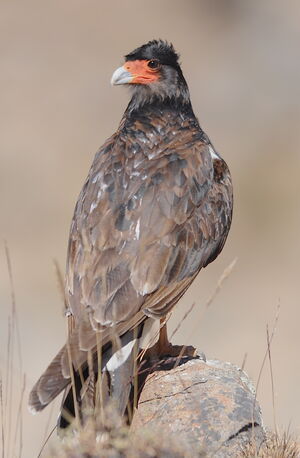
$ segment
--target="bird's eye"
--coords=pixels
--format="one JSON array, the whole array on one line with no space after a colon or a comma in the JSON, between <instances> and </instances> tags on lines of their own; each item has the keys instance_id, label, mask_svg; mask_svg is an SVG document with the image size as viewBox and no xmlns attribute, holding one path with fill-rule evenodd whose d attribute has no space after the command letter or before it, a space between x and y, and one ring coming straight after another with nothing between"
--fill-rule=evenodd
<instances>
[{"instance_id":1,"label":"bird's eye","mask_svg":"<svg viewBox=\"0 0 300 458\"><path fill-rule=\"evenodd\" d=\"M160 61L154 60L150 60L147 65L148 65L149 68L154 69L158 69L160 65L159 62Z\"/></svg>"}]
</instances>

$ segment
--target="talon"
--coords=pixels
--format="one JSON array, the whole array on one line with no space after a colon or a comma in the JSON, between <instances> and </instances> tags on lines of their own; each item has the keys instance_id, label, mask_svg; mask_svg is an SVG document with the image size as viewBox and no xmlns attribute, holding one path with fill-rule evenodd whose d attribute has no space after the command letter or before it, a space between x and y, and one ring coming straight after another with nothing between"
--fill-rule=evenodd
<instances>
[{"instance_id":1,"label":"talon","mask_svg":"<svg viewBox=\"0 0 300 458\"><path fill-rule=\"evenodd\" d=\"M192 346L178 345L173 345L170 343L167 351L167 355L169 356L178 357L182 357L186 356L191 357L196 357L197 355L197 350L196 348Z\"/></svg>"},{"instance_id":2,"label":"talon","mask_svg":"<svg viewBox=\"0 0 300 458\"><path fill-rule=\"evenodd\" d=\"M196 356L198 356L198 358L202 360L206 363L207 359L205 353L203 352L199 352L198 354L198 351Z\"/></svg>"}]
</instances>

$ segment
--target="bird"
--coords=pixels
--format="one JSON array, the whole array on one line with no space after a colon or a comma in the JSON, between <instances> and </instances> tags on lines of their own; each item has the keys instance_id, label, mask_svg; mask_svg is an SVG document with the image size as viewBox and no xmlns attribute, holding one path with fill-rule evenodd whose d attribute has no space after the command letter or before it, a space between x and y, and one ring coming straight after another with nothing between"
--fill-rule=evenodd
<instances>
[{"instance_id":1,"label":"bird","mask_svg":"<svg viewBox=\"0 0 300 458\"><path fill-rule=\"evenodd\" d=\"M149 347L172 354L172 347L167 338L165 319L202 269L215 260L222 250L230 229L232 219L233 195L231 175L227 165L201 128L192 108L188 86L182 72L179 56L171 43L160 39L150 41L127 54L123 65L115 70L111 79L112 86L125 85L131 91L131 99L116 131L97 152L77 201L70 229L66 266L65 295L69 315L73 324L68 340L33 387L29 399L29 407L32 412L41 411L64 390L59 426L64 429L71 422L62 412L76 413L75 402L82 410L86 400L95 398L95 385L100 379L108 398L114 399L121 414L125 412L132 386L137 355Z\"/></svg>"}]
</instances>

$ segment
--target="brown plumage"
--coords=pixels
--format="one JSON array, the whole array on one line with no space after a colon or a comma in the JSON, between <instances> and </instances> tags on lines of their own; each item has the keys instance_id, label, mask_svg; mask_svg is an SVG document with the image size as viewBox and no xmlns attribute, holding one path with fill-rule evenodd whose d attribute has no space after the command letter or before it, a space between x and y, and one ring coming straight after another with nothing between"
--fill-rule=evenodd
<instances>
[{"instance_id":1,"label":"brown plumage","mask_svg":"<svg viewBox=\"0 0 300 458\"><path fill-rule=\"evenodd\" d=\"M232 183L227 165L214 150L208 138L201 129L191 107L188 89L179 65L177 56L172 46L162 41L152 41L126 56L125 64L113 74L113 84L128 84L133 90L133 96L116 132L98 151L77 202L70 230L66 277L66 298L75 322L75 328L69 342L75 374L81 369L87 372L87 353L96 354L97 330L101 337L103 370L110 370L109 362L114 353L111 343L112 333L121 336L122 347L142 335L145 320L164 317L184 293L200 270L216 258L222 249L230 228L232 212ZM66 345L37 382L30 395L30 407L36 411L41 410L70 383L70 368Z\"/></svg>"}]
</instances>

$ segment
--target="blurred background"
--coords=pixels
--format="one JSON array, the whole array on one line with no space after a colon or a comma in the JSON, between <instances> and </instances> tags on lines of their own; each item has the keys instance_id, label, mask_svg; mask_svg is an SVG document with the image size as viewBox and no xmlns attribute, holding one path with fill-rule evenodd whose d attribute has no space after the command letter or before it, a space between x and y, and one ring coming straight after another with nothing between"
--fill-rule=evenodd
<instances>
[{"instance_id":1,"label":"blurred background","mask_svg":"<svg viewBox=\"0 0 300 458\"><path fill-rule=\"evenodd\" d=\"M181 55L182 67L190 88L193 106L203 128L229 165L233 176L235 200L233 226L223 253L215 262L202 272L177 307L172 318L171 328L176 325L193 302L197 304L174 338L175 342L195 345L209 357L241 364L247 352L245 370L256 383L267 345L266 324L271 329L280 303L279 320L271 348L275 388L276 420L280 428L299 432L300 421L299 298L300 213L299 209L300 131L300 3L296 0L188 0L145 1L141 0L105 2L100 0L2 1L0 5L1 93L0 116L0 216L0 351L1 373L5 373L8 317L10 310L10 291L3 239L6 239L10 250L21 334L23 369L26 373L25 399L33 384L65 340L65 324L62 313L63 308L53 264L54 257L64 271L69 228L74 206L96 150L117 127L128 100L127 88L110 87L111 74L123 61L123 55L152 38L163 38L172 42ZM37 456L47 427L50 408L34 418L23 408L23 457ZM266 425L273 428L274 409L272 405L270 373L266 363L258 392ZM234 270L211 306L203 313L206 303L225 268L236 256L238 260ZM12 398L17 406L21 388L16 375ZM49 425L54 426L59 401L53 409ZM17 358L13 369L18 373Z\"/></svg>"}]
</instances>

